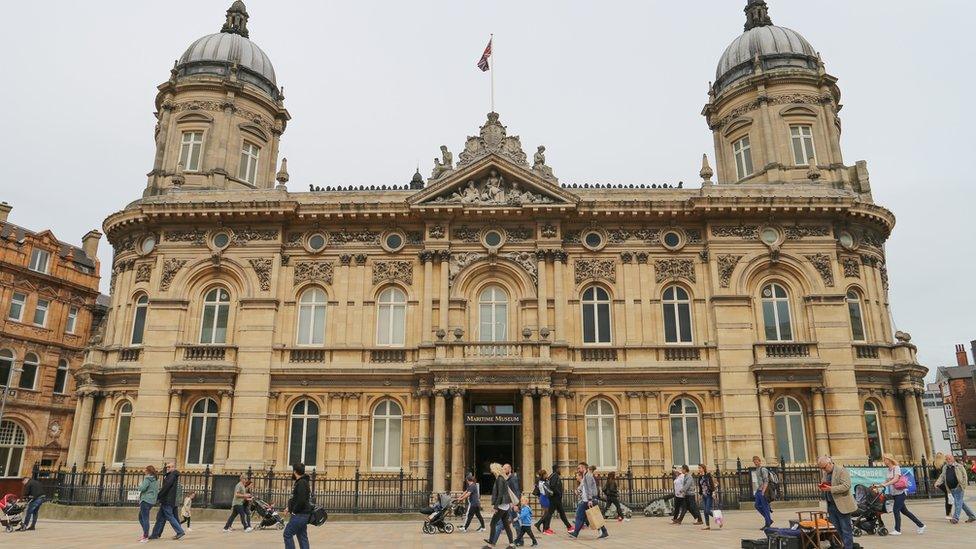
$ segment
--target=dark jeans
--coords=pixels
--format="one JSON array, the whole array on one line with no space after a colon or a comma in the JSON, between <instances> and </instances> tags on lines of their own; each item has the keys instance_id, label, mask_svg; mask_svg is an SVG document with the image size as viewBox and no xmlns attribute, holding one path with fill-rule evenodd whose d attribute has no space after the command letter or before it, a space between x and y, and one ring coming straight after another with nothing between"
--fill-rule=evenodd
<instances>
[{"instance_id":1,"label":"dark jeans","mask_svg":"<svg viewBox=\"0 0 976 549\"><path fill-rule=\"evenodd\" d=\"M532 530L532 525L520 525L518 535L515 540L515 544L519 545L523 543L523 536L527 533L532 540L533 544L537 544L537 541Z\"/></svg>"},{"instance_id":2,"label":"dark jeans","mask_svg":"<svg viewBox=\"0 0 976 549\"><path fill-rule=\"evenodd\" d=\"M480 524L480 528L484 528L485 524L484 520L482 516L480 507L469 507L467 512L467 516L464 528L467 529L470 525L474 517L478 518Z\"/></svg>"},{"instance_id":3,"label":"dark jeans","mask_svg":"<svg viewBox=\"0 0 976 549\"><path fill-rule=\"evenodd\" d=\"M585 524L588 525L588 521L586 519L586 511L589 507L587 502L580 501L577 506L575 518L575 529L571 536L578 537ZM609 535L605 526L600 529L601 535Z\"/></svg>"},{"instance_id":4,"label":"dark jeans","mask_svg":"<svg viewBox=\"0 0 976 549\"><path fill-rule=\"evenodd\" d=\"M245 529L251 526L250 521L249 513L247 510L248 502L243 503L232 507L232 512L225 524L224 529L230 529L236 516L240 516L241 524Z\"/></svg>"},{"instance_id":5,"label":"dark jeans","mask_svg":"<svg viewBox=\"0 0 976 549\"><path fill-rule=\"evenodd\" d=\"M607 511L612 504L616 509L618 519L619 518L623 518L624 515L619 497L607 497Z\"/></svg>"},{"instance_id":6,"label":"dark jeans","mask_svg":"<svg viewBox=\"0 0 976 549\"><path fill-rule=\"evenodd\" d=\"M309 549L309 543L307 531L308 523L310 518L310 514L292 514L283 532L285 549L295 549L293 537L297 537L300 549Z\"/></svg>"},{"instance_id":7,"label":"dark jeans","mask_svg":"<svg viewBox=\"0 0 976 549\"><path fill-rule=\"evenodd\" d=\"M149 516L153 504L142 501L141 500L139 508L139 522L143 531L143 537L148 537L150 525Z\"/></svg>"},{"instance_id":8,"label":"dark jeans","mask_svg":"<svg viewBox=\"0 0 976 549\"><path fill-rule=\"evenodd\" d=\"M508 511L508 521L510 526L517 526L517 514L515 510L513 504ZM502 528L501 522L493 525L492 530L494 537L493 539L497 541L500 536Z\"/></svg>"},{"instance_id":9,"label":"dark jeans","mask_svg":"<svg viewBox=\"0 0 976 549\"><path fill-rule=\"evenodd\" d=\"M23 523L24 528L34 528L36 525L39 508L46 500L46 496L41 496L30 501L27 506Z\"/></svg>"},{"instance_id":10,"label":"dark jeans","mask_svg":"<svg viewBox=\"0 0 976 549\"><path fill-rule=\"evenodd\" d=\"M161 503L158 510L155 523L150 538L155 539L161 537L167 521L178 535L185 534L176 517L176 506L172 505Z\"/></svg>"},{"instance_id":11,"label":"dark jeans","mask_svg":"<svg viewBox=\"0 0 976 549\"><path fill-rule=\"evenodd\" d=\"M772 516L772 510L768 501L761 490L757 490L755 493L755 508L762 516L765 522L764 527L770 527L773 523ZM848 524L850 524L850 519L848 516Z\"/></svg>"},{"instance_id":12,"label":"dark jeans","mask_svg":"<svg viewBox=\"0 0 976 549\"><path fill-rule=\"evenodd\" d=\"M677 523L678 517L684 513L686 502L685 503L686 498L684 497L675 496L674 501L674 508L672 516L672 520Z\"/></svg>"},{"instance_id":13,"label":"dark jeans","mask_svg":"<svg viewBox=\"0 0 976 549\"><path fill-rule=\"evenodd\" d=\"M571 527L562 504L561 497L555 496L550 496L550 505L545 512L542 519L542 525L544 530L550 529L551 521L553 514L558 512L560 517L567 529Z\"/></svg>"},{"instance_id":14,"label":"dark jeans","mask_svg":"<svg viewBox=\"0 0 976 549\"><path fill-rule=\"evenodd\" d=\"M702 494L702 512L705 523L708 527L711 516L713 508L713 495L706 495Z\"/></svg>"},{"instance_id":15,"label":"dark jeans","mask_svg":"<svg viewBox=\"0 0 976 549\"><path fill-rule=\"evenodd\" d=\"M513 533L511 527L511 522L509 510L501 509L497 509L492 516L489 529L491 533L489 539L490 544L494 545L500 535L501 527L505 530L510 545L513 541Z\"/></svg>"},{"instance_id":16,"label":"dark jeans","mask_svg":"<svg viewBox=\"0 0 976 549\"><path fill-rule=\"evenodd\" d=\"M181 517L179 522L181 525L186 524L187 528L191 528L191 519L190 515L185 517Z\"/></svg>"},{"instance_id":17,"label":"dark jeans","mask_svg":"<svg viewBox=\"0 0 976 549\"><path fill-rule=\"evenodd\" d=\"M894 513L894 530L900 532L901 530L901 515L903 514L909 518L918 527L922 527L923 523L912 513L907 509L906 504L907 494L903 493L894 496L893 515Z\"/></svg>"},{"instance_id":18,"label":"dark jeans","mask_svg":"<svg viewBox=\"0 0 976 549\"><path fill-rule=\"evenodd\" d=\"M681 522L683 519L686 511L690 512L691 516L697 521L701 521L701 516L698 509L695 495L688 495L684 497L684 506L676 521Z\"/></svg>"},{"instance_id":19,"label":"dark jeans","mask_svg":"<svg viewBox=\"0 0 976 549\"><path fill-rule=\"evenodd\" d=\"M952 518L956 520L960 519L961 512L965 512L968 518L972 519L976 519L976 516L966 503L964 497L964 490L962 486L959 486L950 490L955 506L953 511Z\"/></svg>"},{"instance_id":20,"label":"dark jeans","mask_svg":"<svg viewBox=\"0 0 976 549\"><path fill-rule=\"evenodd\" d=\"M850 514L841 513L837 507L829 501L827 508L829 521L836 527L839 533L845 549L853 549L853 528Z\"/></svg>"}]
</instances>

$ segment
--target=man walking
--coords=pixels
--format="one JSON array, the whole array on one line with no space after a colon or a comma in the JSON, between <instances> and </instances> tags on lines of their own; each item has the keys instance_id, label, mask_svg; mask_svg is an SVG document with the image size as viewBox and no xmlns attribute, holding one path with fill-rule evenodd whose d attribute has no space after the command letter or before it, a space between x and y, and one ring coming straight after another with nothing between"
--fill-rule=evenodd
<instances>
[{"instance_id":1,"label":"man walking","mask_svg":"<svg viewBox=\"0 0 976 549\"><path fill-rule=\"evenodd\" d=\"M303 463L294 463L293 468L294 483L292 495L288 502L287 510L291 516L283 532L285 549L291 549L295 547L293 538L297 537L300 549L309 549L309 544L307 528L312 508L310 501L310 482Z\"/></svg>"},{"instance_id":2,"label":"man walking","mask_svg":"<svg viewBox=\"0 0 976 549\"><path fill-rule=\"evenodd\" d=\"M964 465L958 461L952 454L945 455L946 460L939 477L936 482L936 486L943 486L952 497L954 505L950 523L954 524L958 523L961 511L964 511L968 517L966 521L968 523L976 521L976 517L965 501L965 488L968 482L966 469Z\"/></svg>"},{"instance_id":3,"label":"man walking","mask_svg":"<svg viewBox=\"0 0 976 549\"><path fill-rule=\"evenodd\" d=\"M513 500L513 504L509 509L510 522L517 525L517 513L514 508L516 503L520 501L521 497L522 491L518 475L513 470L511 464L507 463L503 465L503 472L507 479L507 486L514 496ZM493 539L497 540L500 536L503 526L500 520L495 527Z\"/></svg>"},{"instance_id":4,"label":"man walking","mask_svg":"<svg viewBox=\"0 0 976 549\"><path fill-rule=\"evenodd\" d=\"M577 472L582 476L581 491L581 499L577 506L575 518L575 530L569 534L572 537L577 538L584 524L586 524L586 510L596 504L595 500L597 496L597 483L592 473L585 462L579 462ZM608 532L606 526L600 528L601 535L596 539L608 538Z\"/></svg>"},{"instance_id":5,"label":"man walking","mask_svg":"<svg viewBox=\"0 0 976 549\"><path fill-rule=\"evenodd\" d=\"M834 464L830 456L821 456L816 463L823 473L820 489L825 495L829 520L840 533L845 549L853 549L853 528L850 514L857 510L857 505L852 493L852 484L850 473L842 466Z\"/></svg>"},{"instance_id":6,"label":"man walking","mask_svg":"<svg viewBox=\"0 0 976 549\"><path fill-rule=\"evenodd\" d=\"M22 530L35 530L39 508L46 499L42 492L41 484L35 479L28 476L23 477L24 489L23 487L22 498L30 500L27 506L24 519L19 529Z\"/></svg>"},{"instance_id":7,"label":"man walking","mask_svg":"<svg viewBox=\"0 0 976 549\"><path fill-rule=\"evenodd\" d=\"M153 530L149 539L157 539L162 535L166 522L170 524L176 533L173 539L178 540L184 537L185 533L176 516L177 506L176 508L179 474L174 463L170 462L165 465L165 473L162 484L157 496L159 508Z\"/></svg>"},{"instance_id":8,"label":"man walking","mask_svg":"<svg viewBox=\"0 0 976 549\"><path fill-rule=\"evenodd\" d=\"M764 526L760 528L763 530L772 526L773 522L772 516L772 510L768 499L770 479L770 472L763 464L762 458L758 456L753 456L754 469L752 475L754 495L754 506L764 519Z\"/></svg>"}]
</instances>

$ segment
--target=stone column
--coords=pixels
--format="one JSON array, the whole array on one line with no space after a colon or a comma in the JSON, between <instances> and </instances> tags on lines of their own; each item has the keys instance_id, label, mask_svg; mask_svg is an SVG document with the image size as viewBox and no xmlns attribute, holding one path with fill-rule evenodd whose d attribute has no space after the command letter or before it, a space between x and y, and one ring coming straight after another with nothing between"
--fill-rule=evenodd
<instances>
[{"instance_id":1,"label":"stone column","mask_svg":"<svg viewBox=\"0 0 976 549\"><path fill-rule=\"evenodd\" d=\"M555 391L557 409L556 416L557 438L557 448L558 464L561 469L560 473L565 474L570 466L569 461L569 452L568 443L569 439L568 426L567 400L571 395L570 391Z\"/></svg>"},{"instance_id":2,"label":"stone column","mask_svg":"<svg viewBox=\"0 0 976 549\"><path fill-rule=\"evenodd\" d=\"M86 466L91 435L92 419L94 400L98 392L92 391L79 394L79 400L81 400L80 413L75 419L74 423L77 439L70 458L70 463L78 465L81 470Z\"/></svg>"},{"instance_id":3,"label":"stone column","mask_svg":"<svg viewBox=\"0 0 976 549\"><path fill-rule=\"evenodd\" d=\"M658 391L650 391L646 393L648 438L648 462L649 468L658 465L666 471L666 466L670 464L671 458L670 456L665 457L664 440L662 428L661 401L661 393Z\"/></svg>"},{"instance_id":4,"label":"stone column","mask_svg":"<svg viewBox=\"0 0 976 549\"><path fill-rule=\"evenodd\" d=\"M640 392L627 392L628 402L629 405L628 414L630 433L630 465L636 465L638 471L645 471L646 461L644 455L643 436L641 405L640 401L644 393ZM621 446L629 443L626 441L621 441Z\"/></svg>"},{"instance_id":5,"label":"stone column","mask_svg":"<svg viewBox=\"0 0 976 549\"><path fill-rule=\"evenodd\" d=\"M536 439L534 427L534 400L535 388L520 389L522 396L522 468L521 475L523 486L523 491L531 491L534 483L535 459L535 439Z\"/></svg>"},{"instance_id":6,"label":"stone column","mask_svg":"<svg viewBox=\"0 0 976 549\"><path fill-rule=\"evenodd\" d=\"M773 390L768 388L761 388L758 390L762 436L762 445L763 457L765 461L777 458L775 447L775 435L771 397Z\"/></svg>"},{"instance_id":7,"label":"stone column","mask_svg":"<svg viewBox=\"0 0 976 549\"><path fill-rule=\"evenodd\" d=\"M918 391L915 389L904 389L902 392L907 419L912 458L915 462L919 462L925 451L924 440L921 421L918 404Z\"/></svg>"},{"instance_id":8,"label":"stone column","mask_svg":"<svg viewBox=\"0 0 976 549\"><path fill-rule=\"evenodd\" d=\"M555 332L554 341L567 341L567 336L565 327L566 303L566 296L564 292L564 266L567 259L567 253L562 250L557 250L554 255L554 302L555 324Z\"/></svg>"},{"instance_id":9,"label":"stone column","mask_svg":"<svg viewBox=\"0 0 976 549\"><path fill-rule=\"evenodd\" d=\"M181 395L182 391L178 389L171 389L169 393L170 395L168 416L167 418L163 459L165 462L176 461L177 445L180 421L181 399Z\"/></svg>"},{"instance_id":10,"label":"stone column","mask_svg":"<svg viewBox=\"0 0 976 549\"><path fill-rule=\"evenodd\" d=\"M426 250L420 253L420 259L423 265L423 283L421 341L424 343L430 343L432 334L432 313L433 277L433 261L432 257L433 253ZM428 397L422 397L426 400Z\"/></svg>"},{"instance_id":11,"label":"stone column","mask_svg":"<svg viewBox=\"0 0 976 549\"><path fill-rule=\"evenodd\" d=\"M214 461L215 465L223 466L228 456L230 426L233 391L223 390L218 392L220 400L219 405L216 429L215 452Z\"/></svg>"},{"instance_id":12,"label":"stone column","mask_svg":"<svg viewBox=\"0 0 976 549\"><path fill-rule=\"evenodd\" d=\"M546 251L537 249L536 253L538 274L537 277L537 305L538 325L539 329L548 326L548 303L547 290L546 267Z\"/></svg>"},{"instance_id":13,"label":"stone column","mask_svg":"<svg viewBox=\"0 0 976 549\"><path fill-rule=\"evenodd\" d=\"M830 455L830 451L829 434L827 428L824 393L826 392L826 387L814 387L812 390L814 429L815 444L817 456L821 456Z\"/></svg>"},{"instance_id":14,"label":"stone column","mask_svg":"<svg viewBox=\"0 0 976 549\"><path fill-rule=\"evenodd\" d=\"M77 392L75 411L72 418L72 426L70 434L69 449L67 460L67 465L69 466L76 463L75 457L78 441L78 435L81 419L83 404L85 397L83 393Z\"/></svg>"},{"instance_id":15,"label":"stone column","mask_svg":"<svg viewBox=\"0 0 976 549\"><path fill-rule=\"evenodd\" d=\"M465 390L461 388L456 388L451 391L453 397L452 408L452 436L451 459L451 491L459 491L463 490L464 469L464 421L463 417L464 405L464 397Z\"/></svg>"},{"instance_id":16,"label":"stone column","mask_svg":"<svg viewBox=\"0 0 976 549\"><path fill-rule=\"evenodd\" d=\"M430 434L430 419L429 398L432 393L430 389L418 389L414 394L419 405L418 422L418 454L416 470L416 475L420 478L428 478L429 474L430 458L429 454Z\"/></svg>"},{"instance_id":17,"label":"stone column","mask_svg":"<svg viewBox=\"0 0 976 549\"><path fill-rule=\"evenodd\" d=\"M445 398L447 390L436 390L434 393L434 401L433 456L433 473L432 488L435 493L439 493L445 490L446 463L445 448L446 426L446 407Z\"/></svg>"},{"instance_id":18,"label":"stone column","mask_svg":"<svg viewBox=\"0 0 976 549\"><path fill-rule=\"evenodd\" d=\"M440 288L439 311L439 327L445 330L449 330L449 264L450 252L445 250L440 252L440 269L441 273Z\"/></svg>"},{"instance_id":19,"label":"stone column","mask_svg":"<svg viewBox=\"0 0 976 549\"><path fill-rule=\"evenodd\" d=\"M553 391L550 389L539 389L539 416L540 462L541 468L551 472L554 464L553 457L553 423L551 399Z\"/></svg>"}]
</instances>

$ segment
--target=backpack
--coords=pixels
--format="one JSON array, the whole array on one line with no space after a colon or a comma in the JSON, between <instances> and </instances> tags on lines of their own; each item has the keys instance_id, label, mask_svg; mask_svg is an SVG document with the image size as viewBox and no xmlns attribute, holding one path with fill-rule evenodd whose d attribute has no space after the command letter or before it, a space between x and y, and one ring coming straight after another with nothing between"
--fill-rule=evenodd
<instances>
[{"instance_id":1,"label":"backpack","mask_svg":"<svg viewBox=\"0 0 976 549\"><path fill-rule=\"evenodd\" d=\"M774 470L766 468L769 475L769 479L767 491L767 499L770 501L775 501L780 496L780 480L778 474Z\"/></svg>"},{"instance_id":2,"label":"backpack","mask_svg":"<svg viewBox=\"0 0 976 549\"><path fill-rule=\"evenodd\" d=\"M309 518L309 524L312 524L314 526L320 526L324 524L327 520L328 514L324 507L315 504Z\"/></svg>"}]
</instances>

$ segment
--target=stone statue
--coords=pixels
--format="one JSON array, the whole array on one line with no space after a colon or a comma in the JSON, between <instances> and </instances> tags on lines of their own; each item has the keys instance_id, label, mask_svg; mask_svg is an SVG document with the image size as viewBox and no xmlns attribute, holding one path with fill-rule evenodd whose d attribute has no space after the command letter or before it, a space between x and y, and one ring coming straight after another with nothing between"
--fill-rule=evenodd
<instances>
[{"instance_id":1,"label":"stone statue","mask_svg":"<svg viewBox=\"0 0 976 549\"><path fill-rule=\"evenodd\" d=\"M469 180L468 184L465 188L460 198L462 203L474 203L478 202L481 198L481 194L473 180Z\"/></svg>"},{"instance_id":2,"label":"stone statue","mask_svg":"<svg viewBox=\"0 0 976 549\"><path fill-rule=\"evenodd\" d=\"M447 172L453 171L453 156L446 146L441 145L440 149L442 156L441 160L434 158L434 167L431 176L431 180L436 179Z\"/></svg>"},{"instance_id":3,"label":"stone statue","mask_svg":"<svg viewBox=\"0 0 976 549\"><path fill-rule=\"evenodd\" d=\"M555 179L552 169L546 165L545 154L545 146L539 145L533 157L533 164L532 169L544 178Z\"/></svg>"},{"instance_id":4,"label":"stone statue","mask_svg":"<svg viewBox=\"0 0 976 549\"><path fill-rule=\"evenodd\" d=\"M491 170L485 184L485 202L501 203L505 202L505 195L504 180L495 170Z\"/></svg>"}]
</instances>

